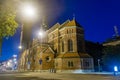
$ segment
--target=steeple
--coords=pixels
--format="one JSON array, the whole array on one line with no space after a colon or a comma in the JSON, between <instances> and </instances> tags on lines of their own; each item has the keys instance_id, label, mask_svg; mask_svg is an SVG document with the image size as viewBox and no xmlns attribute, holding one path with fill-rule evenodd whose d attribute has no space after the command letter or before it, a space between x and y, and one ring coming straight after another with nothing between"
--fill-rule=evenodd
<instances>
[{"instance_id":1,"label":"steeple","mask_svg":"<svg viewBox=\"0 0 120 80\"><path fill-rule=\"evenodd\" d=\"M46 17L44 17L42 18L41 27L40 25L41 29L42 29L46 31L48 28L46 20Z\"/></svg>"}]
</instances>

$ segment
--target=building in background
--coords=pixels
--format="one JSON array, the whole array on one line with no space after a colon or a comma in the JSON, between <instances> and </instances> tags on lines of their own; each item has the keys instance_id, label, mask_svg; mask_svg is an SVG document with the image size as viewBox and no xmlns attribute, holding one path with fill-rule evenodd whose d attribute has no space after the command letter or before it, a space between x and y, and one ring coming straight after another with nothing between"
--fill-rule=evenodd
<instances>
[{"instance_id":1,"label":"building in background","mask_svg":"<svg viewBox=\"0 0 120 80\"><path fill-rule=\"evenodd\" d=\"M120 44L120 36L118 37L117 37L110 39L110 40L103 43L103 46L111 46L109 45L114 46L115 46L119 44Z\"/></svg>"},{"instance_id":2,"label":"building in background","mask_svg":"<svg viewBox=\"0 0 120 80\"><path fill-rule=\"evenodd\" d=\"M117 27L115 26L114 25L115 35L111 38L107 39L103 44L104 48L103 49L103 58L102 56L103 62L103 67L104 71L113 71L113 66L118 65L119 67L120 63L119 65L120 59L119 61L120 57L120 37L118 33Z\"/></svg>"},{"instance_id":3,"label":"building in background","mask_svg":"<svg viewBox=\"0 0 120 80\"><path fill-rule=\"evenodd\" d=\"M103 60L102 62L103 51L103 47L104 49L103 45L97 42L97 43L90 41L85 41L85 45L87 45L85 47L86 51L89 55L93 57L94 61L94 70L97 71L102 71L102 64Z\"/></svg>"},{"instance_id":4,"label":"building in background","mask_svg":"<svg viewBox=\"0 0 120 80\"><path fill-rule=\"evenodd\" d=\"M109 39L103 43L103 46L115 46L119 44L120 44L120 38L117 26L114 26L114 29L115 33L112 38Z\"/></svg>"},{"instance_id":5,"label":"building in background","mask_svg":"<svg viewBox=\"0 0 120 80\"><path fill-rule=\"evenodd\" d=\"M43 33L40 33L40 37L36 39L33 40L32 45L29 49L24 50L20 57L19 62L18 70L23 71L29 70L36 71L44 71L42 70L46 71L50 70L50 71L54 70L61 71L72 71L76 70L81 71L92 71L94 70L94 66L93 59L87 52L86 54L85 48L84 31L82 27L79 23L77 23L75 19L71 20L72 21L68 20L66 21L62 24L56 23L55 25L48 29L46 28L47 26L43 23L41 26L41 30L39 30Z\"/></svg>"},{"instance_id":6,"label":"building in background","mask_svg":"<svg viewBox=\"0 0 120 80\"><path fill-rule=\"evenodd\" d=\"M2 61L0 64L0 71L13 71L17 70L17 55L13 55L11 58L5 61Z\"/></svg>"}]
</instances>

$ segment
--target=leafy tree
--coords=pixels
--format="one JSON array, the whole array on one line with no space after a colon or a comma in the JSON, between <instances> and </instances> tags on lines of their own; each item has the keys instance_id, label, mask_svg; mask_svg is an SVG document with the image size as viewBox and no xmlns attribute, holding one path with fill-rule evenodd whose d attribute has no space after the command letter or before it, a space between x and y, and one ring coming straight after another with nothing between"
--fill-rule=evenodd
<instances>
[{"instance_id":1,"label":"leafy tree","mask_svg":"<svg viewBox=\"0 0 120 80\"><path fill-rule=\"evenodd\" d=\"M112 68L113 70L113 66L116 65L120 66L120 45L115 45L117 46L109 46L105 47L103 51L104 55L102 59L103 59L104 66L108 66L106 67L110 69Z\"/></svg>"},{"instance_id":2,"label":"leafy tree","mask_svg":"<svg viewBox=\"0 0 120 80\"><path fill-rule=\"evenodd\" d=\"M17 26L18 26L17 22L15 21L16 13L16 9L15 5L13 5L15 1L16 0L0 0L0 52L1 54L1 50L2 42L3 38L7 38L11 36L13 36L16 31Z\"/></svg>"}]
</instances>

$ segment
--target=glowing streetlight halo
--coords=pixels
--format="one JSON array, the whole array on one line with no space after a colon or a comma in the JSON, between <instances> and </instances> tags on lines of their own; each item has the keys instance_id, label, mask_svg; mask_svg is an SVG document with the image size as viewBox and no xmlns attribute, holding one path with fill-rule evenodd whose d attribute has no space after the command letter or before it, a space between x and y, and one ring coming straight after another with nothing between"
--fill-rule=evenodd
<instances>
[{"instance_id":1,"label":"glowing streetlight halo","mask_svg":"<svg viewBox=\"0 0 120 80\"><path fill-rule=\"evenodd\" d=\"M36 9L33 4L29 3L26 3L22 4L20 8L22 9L20 10L21 12L22 17L25 18L35 18L36 13Z\"/></svg>"},{"instance_id":2,"label":"glowing streetlight halo","mask_svg":"<svg viewBox=\"0 0 120 80\"><path fill-rule=\"evenodd\" d=\"M32 6L28 5L26 5L25 7L24 5L23 14L25 14L25 16L31 17L35 15L35 10Z\"/></svg>"},{"instance_id":3,"label":"glowing streetlight halo","mask_svg":"<svg viewBox=\"0 0 120 80\"><path fill-rule=\"evenodd\" d=\"M21 44L18 48L21 49L22 49L22 48Z\"/></svg>"},{"instance_id":4,"label":"glowing streetlight halo","mask_svg":"<svg viewBox=\"0 0 120 80\"><path fill-rule=\"evenodd\" d=\"M42 37L40 38L44 37L45 34L43 30L42 29L38 32L38 36Z\"/></svg>"},{"instance_id":5,"label":"glowing streetlight halo","mask_svg":"<svg viewBox=\"0 0 120 80\"><path fill-rule=\"evenodd\" d=\"M13 57L16 58L17 56L18 55L14 54Z\"/></svg>"},{"instance_id":6,"label":"glowing streetlight halo","mask_svg":"<svg viewBox=\"0 0 120 80\"><path fill-rule=\"evenodd\" d=\"M43 32L39 32L38 34L41 38L43 36Z\"/></svg>"}]
</instances>

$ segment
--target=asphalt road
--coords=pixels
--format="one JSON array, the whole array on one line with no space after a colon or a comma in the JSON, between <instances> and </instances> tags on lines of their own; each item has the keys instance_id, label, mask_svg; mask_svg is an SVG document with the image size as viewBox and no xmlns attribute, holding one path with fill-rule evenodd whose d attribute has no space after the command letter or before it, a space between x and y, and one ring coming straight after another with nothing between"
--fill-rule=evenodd
<instances>
[{"instance_id":1,"label":"asphalt road","mask_svg":"<svg viewBox=\"0 0 120 80\"><path fill-rule=\"evenodd\" d=\"M106 75L91 74L79 74L65 73L47 73L43 72L45 73L35 72L27 72L25 73L0 73L0 80L120 80L120 76Z\"/></svg>"}]
</instances>

